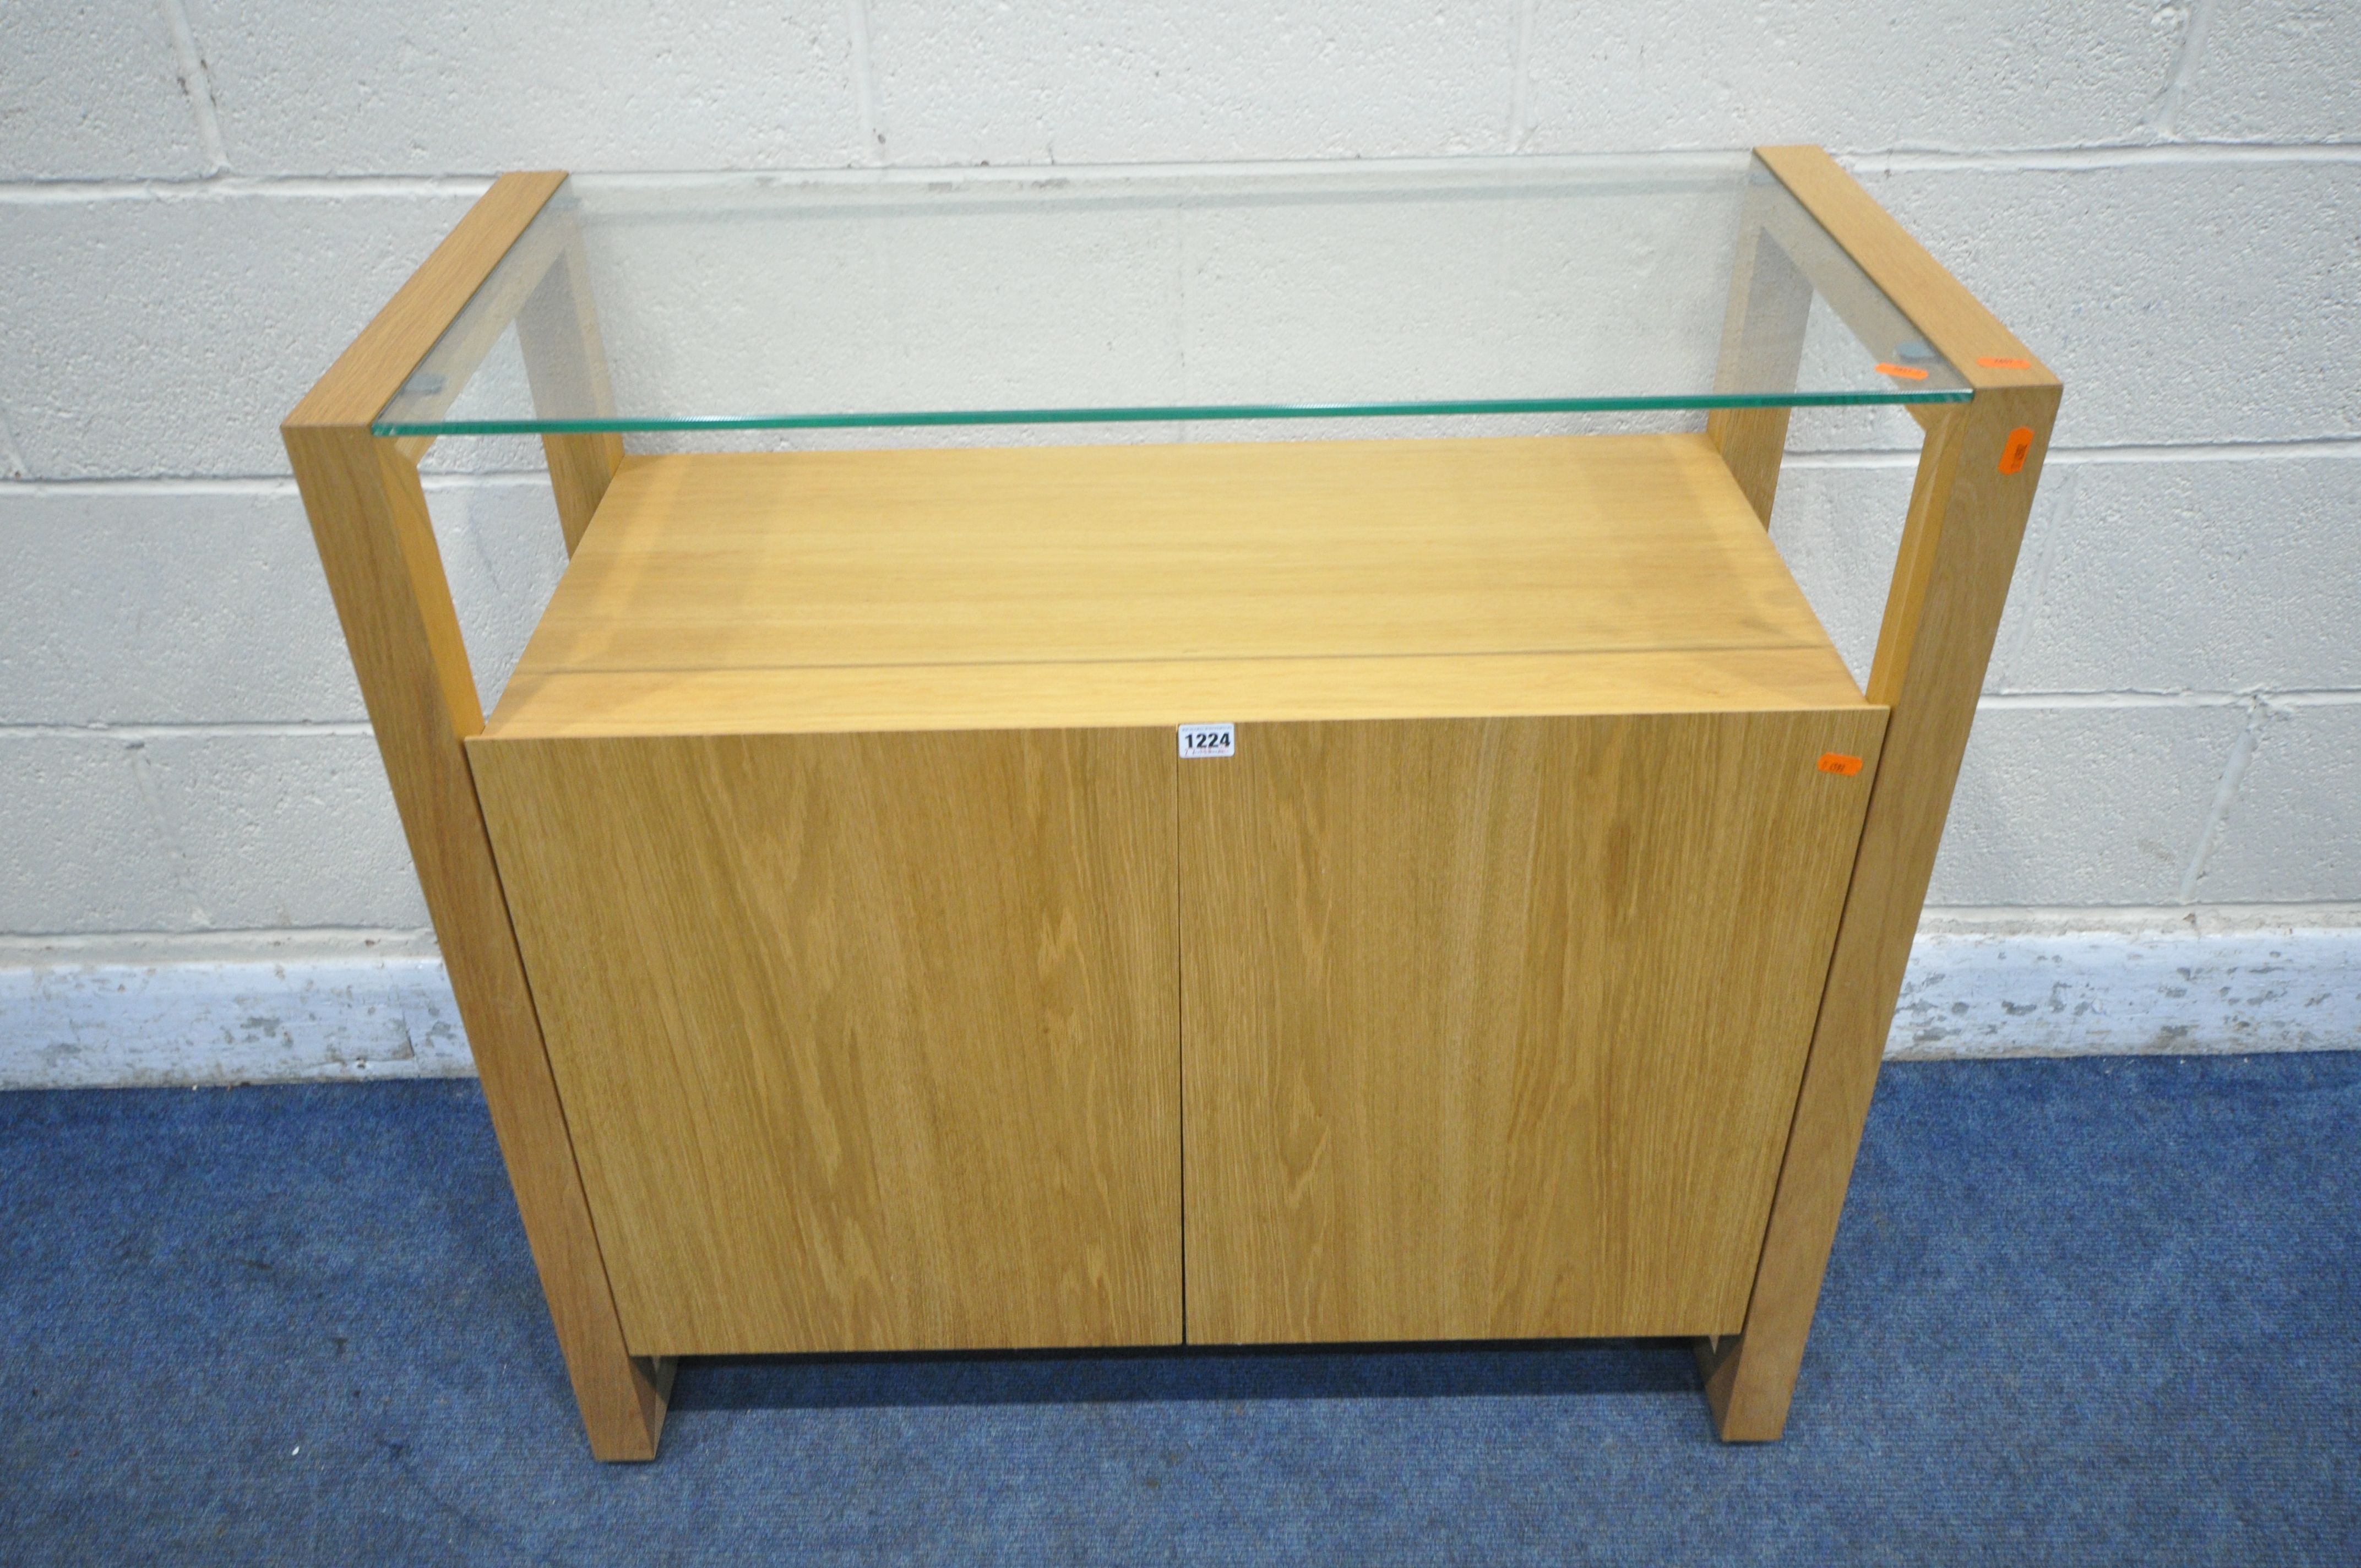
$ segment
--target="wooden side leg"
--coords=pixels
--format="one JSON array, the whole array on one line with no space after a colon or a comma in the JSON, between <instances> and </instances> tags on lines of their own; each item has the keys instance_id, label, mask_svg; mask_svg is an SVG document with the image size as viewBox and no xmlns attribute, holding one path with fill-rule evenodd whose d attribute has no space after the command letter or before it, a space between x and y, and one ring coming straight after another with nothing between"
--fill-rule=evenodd
<instances>
[{"instance_id":1,"label":"wooden side leg","mask_svg":"<svg viewBox=\"0 0 2361 1568\"><path fill-rule=\"evenodd\" d=\"M1708 1402L1725 1441L1774 1441L1782 1433L1902 981L2059 397L2053 384L1983 389L1929 425L1867 695L1892 711L1742 1333L1697 1346Z\"/></svg>"},{"instance_id":2,"label":"wooden side leg","mask_svg":"<svg viewBox=\"0 0 2361 1568\"><path fill-rule=\"evenodd\" d=\"M372 437L367 425L290 425L283 432L446 964L593 1453L603 1461L653 1458L669 1394L672 1367L629 1354L462 743L483 724L415 466L393 440Z\"/></svg>"}]
</instances>

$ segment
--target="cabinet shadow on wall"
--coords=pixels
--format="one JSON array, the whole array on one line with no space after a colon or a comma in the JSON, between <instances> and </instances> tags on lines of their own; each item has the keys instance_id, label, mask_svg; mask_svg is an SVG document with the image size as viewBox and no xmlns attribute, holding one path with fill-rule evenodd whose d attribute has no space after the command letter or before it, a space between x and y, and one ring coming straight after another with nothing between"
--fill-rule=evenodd
<instances>
[{"instance_id":1,"label":"cabinet shadow on wall","mask_svg":"<svg viewBox=\"0 0 2361 1568\"><path fill-rule=\"evenodd\" d=\"M1093 1403L1601 1396L1697 1392L1695 1359L1684 1340L1453 1342L1335 1347L1161 1347L1154 1349L687 1358L681 1363L672 1409L795 1409Z\"/></svg>"}]
</instances>

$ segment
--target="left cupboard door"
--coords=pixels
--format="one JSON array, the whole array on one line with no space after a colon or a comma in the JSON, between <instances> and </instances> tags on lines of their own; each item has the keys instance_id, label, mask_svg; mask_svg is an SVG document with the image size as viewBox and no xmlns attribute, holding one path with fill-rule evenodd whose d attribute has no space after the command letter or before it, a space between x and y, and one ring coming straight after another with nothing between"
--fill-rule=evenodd
<instances>
[{"instance_id":1,"label":"left cupboard door","mask_svg":"<svg viewBox=\"0 0 2361 1568\"><path fill-rule=\"evenodd\" d=\"M1174 755L1169 729L476 739L468 751L628 1344L641 1355L1172 1343L1182 1338Z\"/></svg>"}]
</instances>

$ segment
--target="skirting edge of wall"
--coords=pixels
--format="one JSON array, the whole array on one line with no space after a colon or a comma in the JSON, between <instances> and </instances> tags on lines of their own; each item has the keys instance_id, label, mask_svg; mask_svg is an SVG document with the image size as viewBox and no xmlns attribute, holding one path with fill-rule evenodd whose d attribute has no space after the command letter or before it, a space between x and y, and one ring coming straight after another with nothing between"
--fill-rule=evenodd
<instances>
[{"instance_id":1,"label":"skirting edge of wall","mask_svg":"<svg viewBox=\"0 0 2361 1568\"><path fill-rule=\"evenodd\" d=\"M2361 1048L2361 925L2269 929L2187 929L2162 932L1922 930L1916 940L1886 1047L1887 1059L2144 1054L2195 1054Z\"/></svg>"},{"instance_id":2,"label":"skirting edge of wall","mask_svg":"<svg viewBox=\"0 0 2361 1568\"><path fill-rule=\"evenodd\" d=\"M443 963L437 956L304 957L275 961L182 960L143 964L88 963L0 967L0 1089L203 1085L473 1075L475 1070Z\"/></svg>"},{"instance_id":3,"label":"skirting edge of wall","mask_svg":"<svg viewBox=\"0 0 2361 1568\"><path fill-rule=\"evenodd\" d=\"M70 948L34 962L0 961L0 1089L190 1085L463 1076L474 1070L441 961L430 953L291 953L273 960L165 957L148 963L89 961ZM1889 1059L2361 1048L2361 926L2156 931L1945 928L1935 911L1918 938L1886 1050Z\"/></svg>"}]
</instances>

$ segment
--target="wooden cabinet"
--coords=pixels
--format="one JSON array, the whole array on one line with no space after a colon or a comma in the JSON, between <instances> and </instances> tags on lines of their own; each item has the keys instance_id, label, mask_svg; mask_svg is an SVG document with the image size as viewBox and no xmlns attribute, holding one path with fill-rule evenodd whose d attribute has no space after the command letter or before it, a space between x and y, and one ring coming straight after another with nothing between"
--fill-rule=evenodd
<instances>
[{"instance_id":1,"label":"wooden cabinet","mask_svg":"<svg viewBox=\"0 0 2361 1568\"><path fill-rule=\"evenodd\" d=\"M677 457L626 460L471 762L628 1346L637 1354L1736 1332L1886 718L1852 687L1720 460L1702 436ZM1233 755L1183 757L1175 735L1187 714L1233 724Z\"/></svg>"},{"instance_id":2,"label":"wooden cabinet","mask_svg":"<svg viewBox=\"0 0 2361 1568\"><path fill-rule=\"evenodd\" d=\"M1819 153L1774 148L1708 178L1518 159L1449 190L1433 175L1252 177L1145 203L1128 186L1086 211L1063 266L1177 244L1188 298L1273 293L1234 251L1295 201L1293 300L1312 318L1385 320L1330 268L1337 250L1382 260L1369 225L1414 210L1446 250L1494 193L1498 231L1567 265L1605 232L1661 260L1717 212L1732 225L1709 313L1675 298L1655 340L1624 318L1663 279L1644 269L1568 328L1530 279L1487 283L1514 332L1411 313L1373 375L1634 377L1536 408L1711 411L1702 431L1329 439L754 451L626 451L621 432L1142 419L1159 409L995 407L1031 361L992 362L966 412L797 413L778 386L781 411L723 419L661 406L667 313L629 323L611 384L591 299L661 270L602 242L562 176L505 177L289 420L286 433L594 1446L602 1458L653 1457L675 1357L732 1354L1647 1335L1692 1336L1724 1437L1778 1436L2057 395L2057 382ZM1874 666L1858 685L1767 536L1785 400L1896 403L1927 432ZM469 676L415 464L428 441L521 429L543 435L572 562L490 714ZM618 234L663 233L664 202L705 203L683 257L776 219L763 184L716 218L701 186L620 182L608 195ZM961 246L1019 209L1060 236L1060 186L941 197ZM1175 421L1272 413L1183 396L1212 341L1183 313L1169 358L1136 343L1124 361L1167 365ZM513 418L453 402L513 323L534 404ZM894 181L834 182L788 215L823 227L869 202L920 267ZM1803 352L1818 302L1851 334L1857 366ZM1652 342L1697 360L1671 395L1648 390ZM1081 300L1065 346L1092 375L1102 324ZM715 386L770 363L733 338L713 347ZM1269 317L1277 378L1311 351ZM1232 744L1191 754L1181 732L1216 724ZM1568 339L1519 366L1534 332Z\"/></svg>"}]
</instances>

